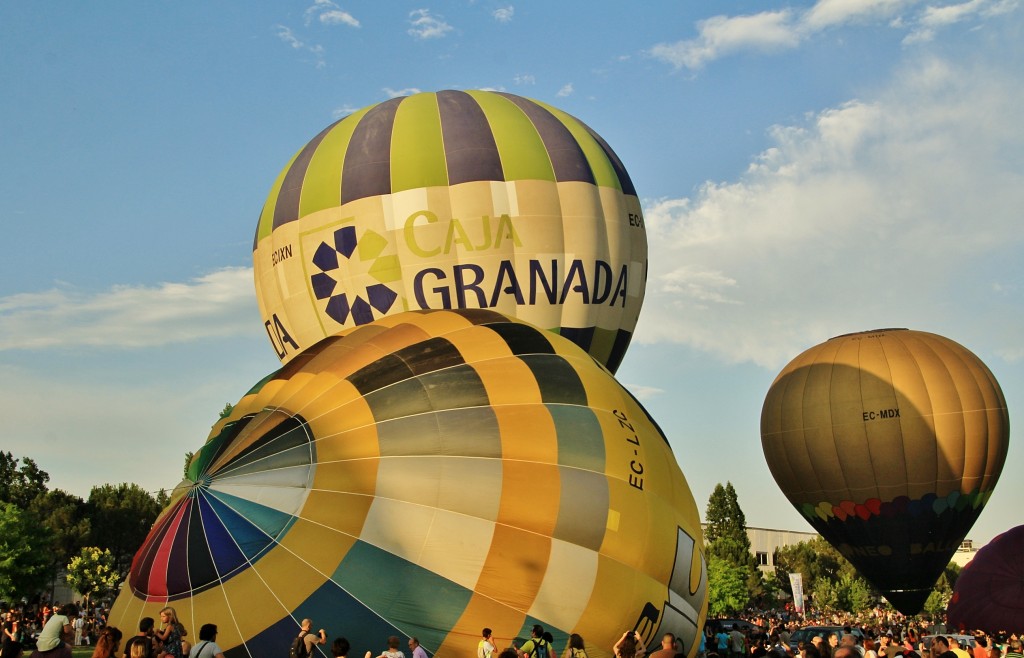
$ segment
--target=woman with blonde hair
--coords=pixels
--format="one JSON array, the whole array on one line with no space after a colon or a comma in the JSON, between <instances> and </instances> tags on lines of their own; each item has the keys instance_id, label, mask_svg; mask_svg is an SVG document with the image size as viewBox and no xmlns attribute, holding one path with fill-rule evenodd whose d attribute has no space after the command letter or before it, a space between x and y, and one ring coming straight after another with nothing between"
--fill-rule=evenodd
<instances>
[{"instance_id":1,"label":"woman with blonde hair","mask_svg":"<svg viewBox=\"0 0 1024 658\"><path fill-rule=\"evenodd\" d=\"M183 646L184 638L187 634L186 628L179 622L174 608L169 606L160 610L161 628L155 632L155 637L159 639L163 644L161 656L170 656L174 658L183 658L186 653Z\"/></svg>"}]
</instances>

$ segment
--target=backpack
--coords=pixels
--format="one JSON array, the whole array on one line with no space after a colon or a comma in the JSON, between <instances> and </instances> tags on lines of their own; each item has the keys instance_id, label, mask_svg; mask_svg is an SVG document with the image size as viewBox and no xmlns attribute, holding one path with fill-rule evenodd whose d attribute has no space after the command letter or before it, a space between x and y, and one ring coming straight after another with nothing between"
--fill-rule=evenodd
<instances>
[{"instance_id":1,"label":"backpack","mask_svg":"<svg viewBox=\"0 0 1024 658\"><path fill-rule=\"evenodd\" d=\"M530 654L531 658L548 658L548 646L547 642L540 638L534 639L534 647Z\"/></svg>"},{"instance_id":2,"label":"backpack","mask_svg":"<svg viewBox=\"0 0 1024 658\"><path fill-rule=\"evenodd\" d=\"M304 639L306 632L301 632L293 641L289 654L289 658L307 658L309 654Z\"/></svg>"}]
</instances>

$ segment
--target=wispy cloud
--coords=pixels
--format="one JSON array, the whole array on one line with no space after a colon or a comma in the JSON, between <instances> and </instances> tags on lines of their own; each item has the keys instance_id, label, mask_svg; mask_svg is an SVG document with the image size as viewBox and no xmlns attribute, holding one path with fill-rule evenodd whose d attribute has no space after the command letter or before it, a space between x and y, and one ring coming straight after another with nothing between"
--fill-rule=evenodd
<instances>
[{"instance_id":1,"label":"wispy cloud","mask_svg":"<svg viewBox=\"0 0 1024 658\"><path fill-rule=\"evenodd\" d=\"M574 87L572 83L568 83L559 89L559 90L556 94L557 97L568 97L574 93Z\"/></svg>"},{"instance_id":2,"label":"wispy cloud","mask_svg":"<svg viewBox=\"0 0 1024 658\"><path fill-rule=\"evenodd\" d=\"M423 39L442 38L453 29L451 25L444 21L443 17L434 15L427 9L419 9L409 12L409 21L412 26L408 31L409 34L418 39Z\"/></svg>"},{"instance_id":3,"label":"wispy cloud","mask_svg":"<svg viewBox=\"0 0 1024 658\"><path fill-rule=\"evenodd\" d=\"M697 22L697 37L670 43L659 43L648 49L647 54L680 69L698 70L711 61L740 52L771 53L794 49L803 42L827 29L848 25L886 24L894 28L908 30L905 44L930 40L941 27L969 20L983 20L1018 9L1018 0L975 0L943 6L928 5L922 9L917 8L918 0L820 0L807 10L787 9L767 11L747 15L731 16L719 15Z\"/></svg>"},{"instance_id":4,"label":"wispy cloud","mask_svg":"<svg viewBox=\"0 0 1024 658\"><path fill-rule=\"evenodd\" d=\"M313 55L313 61L316 68L323 68L326 64L324 57L324 48L318 44L309 45L298 37L291 28L283 25L276 25L277 35L281 40L295 50L300 50L305 51Z\"/></svg>"},{"instance_id":5,"label":"wispy cloud","mask_svg":"<svg viewBox=\"0 0 1024 658\"><path fill-rule=\"evenodd\" d=\"M493 17L499 22L506 23L512 21L514 14L514 6L510 5L506 7L495 9L492 13Z\"/></svg>"},{"instance_id":6,"label":"wispy cloud","mask_svg":"<svg viewBox=\"0 0 1024 658\"><path fill-rule=\"evenodd\" d=\"M71 288L60 288L39 293L24 293L0 298L0 350L25 350L87 346L111 348L137 348L236 335L251 334L253 323L258 321L251 268L229 268L183 283L165 283L155 287L135 286L120 286L98 294L84 293Z\"/></svg>"},{"instance_id":7,"label":"wispy cloud","mask_svg":"<svg viewBox=\"0 0 1024 658\"><path fill-rule=\"evenodd\" d=\"M419 88L412 87L401 89L394 89L386 87L381 90L386 94L389 99L421 93Z\"/></svg>"},{"instance_id":8,"label":"wispy cloud","mask_svg":"<svg viewBox=\"0 0 1024 658\"><path fill-rule=\"evenodd\" d=\"M315 20L324 25L347 25L351 27L361 27L360 22L350 13L341 9L339 5L330 0L315 0L313 5L308 8L305 12L305 16L306 24L308 25Z\"/></svg>"},{"instance_id":9,"label":"wispy cloud","mask_svg":"<svg viewBox=\"0 0 1024 658\"><path fill-rule=\"evenodd\" d=\"M1024 135L1017 125L1024 89L1020 75L985 70L985 75L941 60L923 59L898 75L889 88L870 100L857 100L821 112L802 124L773 127L772 146L753 160L743 177L731 182L706 182L692 198L647 200L645 214L652 267L636 341L683 343L736 362L749 361L775 369L803 349L833 335L880 326L906 326L934 330L967 342L979 330L1006 355L1024 354L1024 310L1015 314L1016 322L1006 323L1006 307L1024 309L1024 291L1000 283L1022 279L1024 267L1015 256L1024 244L1017 211L1024 206L1024 170L1011 154L1024 153ZM950 308L946 291L978 279L979 270L993 277L970 290L971 308Z\"/></svg>"},{"instance_id":10,"label":"wispy cloud","mask_svg":"<svg viewBox=\"0 0 1024 658\"><path fill-rule=\"evenodd\" d=\"M534 75L530 74L516 74L513 79L514 83L517 85L531 85L535 84L536 80Z\"/></svg>"}]
</instances>

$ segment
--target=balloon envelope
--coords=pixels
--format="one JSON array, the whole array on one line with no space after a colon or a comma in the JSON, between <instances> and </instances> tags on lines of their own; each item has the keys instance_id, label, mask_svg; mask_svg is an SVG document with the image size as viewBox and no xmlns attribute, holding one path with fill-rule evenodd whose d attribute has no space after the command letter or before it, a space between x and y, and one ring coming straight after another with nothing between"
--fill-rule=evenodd
<instances>
[{"instance_id":1,"label":"balloon envelope","mask_svg":"<svg viewBox=\"0 0 1024 658\"><path fill-rule=\"evenodd\" d=\"M782 370L767 393L761 417L762 447L771 472L788 499L823 537L831 543L901 612L912 615L921 609L935 582L988 500L1005 461L1009 429L1005 397L990 371L975 355L948 338L920 331L886 329L837 337L804 352Z\"/></svg>"},{"instance_id":2,"label":"balloon envelope","mask_svg":"<svg viewBox=\"0 0 1024 658\"><path fill-rule=\"evenodd\" d=\"M606 656L624 628L637 628L650 642L669 630L682 636L692 657L706 610L706 567L697 507L666 439L641 406L591 357L563 338L488 310L411 312L388 317L321 341L252 388L214 428L135 559L129 577L111 612L110 623L128 629L170 604L192 633L203 623L216 623L226 656L281 656L305 618L352 643L354 655L381 650L388 635L417 636L430 654L471 655L486 625L504 648L539 622L554 634L559 651L571 631L584 635L594 656Z\"/></svg>"},{"instance_id":3,"label":"balloon envelope","mask_svg":"<svg viewBox=\"0 0 1024 658\"><path fill-rule=\"evenodd\" d=\"M646 276L647 244L640 203L628 174L611 148L583 123L553 107L507 93L480 91L442 91L397 98L360 110L326 128L295 155L274 183L259 220L254 243L254 274L261 315L275 351L284 363L322 338L386 315L414 309L491 308L569 337L614 372L630 342L643 299Z\"/></svg>"},{"instance_id":4,"label":"balloon envelope","mask_svg":"<svg viewBox=\"0 0 1024 658\"><path fill-rule=\"evenodd\" d=\"M991 634L1003 631L1020 635L1024 632L1024 524L1003 533L981 548L962 570L956 581L952 597L947 608L947 618L949 626L968 630L981 630Z\"/></svg>"}]
</instances>

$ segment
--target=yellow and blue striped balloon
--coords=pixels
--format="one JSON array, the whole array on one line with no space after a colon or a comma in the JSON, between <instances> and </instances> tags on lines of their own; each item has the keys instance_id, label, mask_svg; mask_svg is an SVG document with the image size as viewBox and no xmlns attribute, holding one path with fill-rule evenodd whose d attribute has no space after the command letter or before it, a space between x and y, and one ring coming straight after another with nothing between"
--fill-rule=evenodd
<instances>
[{"instance_id":1,"label":"yellow and blue striped balloon","mask_svg":"<svg viewBox=\"0 0 1024 658\"><path fill-rule=\"evenodd\" d=\"M691 658L707 607L707 573L697 506L667 440L640 404L598 363L567 339L490 310L411 312L389 316L320 341L254 387L213 428L134 561L129 577L111 612L109 623L128 629L170 604L190 630L215 622L226 656L283 656L303 617L352 642L354 653L380 649L388 635L416 636L432 656L474 655L481 628L490 627L502 648L539 623L554 634L559 652L572 632L585 636L592 658L605 658L625 628L635 628L651 643L670 631L682 637Z\"/></svg>"}]
</instances>

